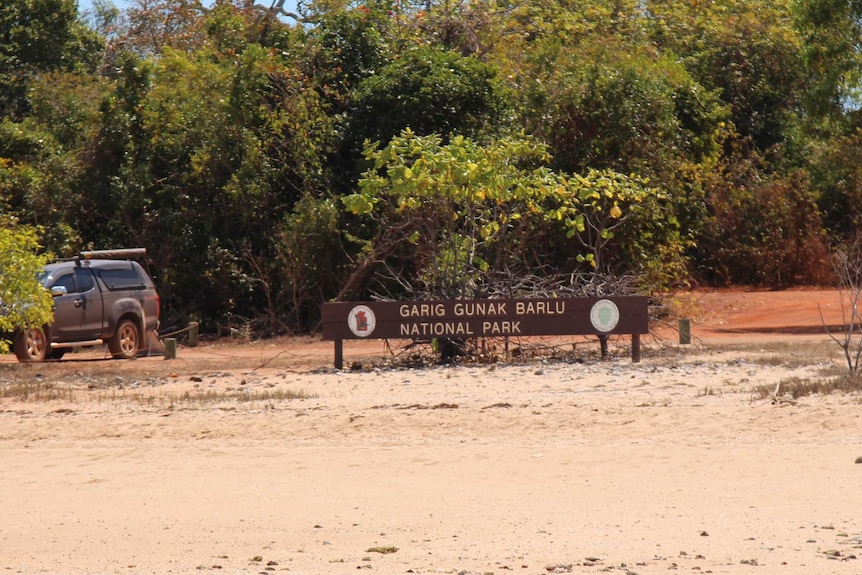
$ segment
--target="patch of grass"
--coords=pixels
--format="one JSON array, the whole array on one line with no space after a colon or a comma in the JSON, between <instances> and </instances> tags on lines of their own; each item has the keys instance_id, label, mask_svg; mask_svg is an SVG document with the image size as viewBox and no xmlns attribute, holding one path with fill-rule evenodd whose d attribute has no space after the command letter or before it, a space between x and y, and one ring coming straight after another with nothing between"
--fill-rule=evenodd
<instances>
[{"instance_id":1,"label":"patch of grass","mask_svg":"<svg viewBox=\"0 0 862 575\"><path fill-rule=\"evenodd\" d=\"M303 390L275 389L274 390L269 390L245 392L236 396L239 402L254 401L281 401L304 400L318 397Z\"/></svg>"},{"instance_id":2,"label":"patch of grass","mask_svg":"<svg viewBox=\"0 0 862 575\"><path fill-rule=\"evenodd\" d=\"M312 399L318 397L303 390L280 389L252 390L243 391L239 390L223 391L194 389L196 390L187 390L178 395L172 395L168 397L171 407L176 403L185 404L213 404L231 402L245 403L256 402L277 402Z\"/></svg>"},{"instance_id":3,"label":"patch of grass","mask_svg":"<svg viewBox=\"0 0 862 575\"><path fill-rule=\"evenodd\" d=\"M151 407L163 407L172 409L179 405L203 405L229 403L244 403L263 402L269 404L288 401L312 399L318 397L303 390L281 389L249 390L236 389L225 391L193 389L177 394L163 394L139 389L135 390L93 388L89 391L76 389L71 385L48 381L15 381L11 382L0 382L0 399L10 399L17 402L45 403L53 401L64 401L73 403L88 396L98 402L126 402Z\"/></svg>"},{"instance_id":4,"label":"patch of grass","mask_svg":"<svg viewBox=\"0 0 862 575\"><path fill-rule=\"evenodd\" d=\"M794 399L811 395L826 395L836 392L849 393L862 392L862 378L854 378L846 374L829 377L824 377L815 379L794 377L780 380L778 386L768 385L756 386L753 391L754 396L760 399L787 397Z\"/></svg>"},{"instance_id":5,"label":"patch of grass","mask_svg":"<svg viewBox=\"0 0 862 575\"><path fill-rule=\"evenodd\" d=\"M699 392L697 396L700 397L713 396L717 395L717 394L713 387L709 385L708 385L704 387L704 389Z\"/></svg>"},{"instance_id":6,"label":"patch of grass","mask_svg":"<svg viewBox=\"0 0 862 575\"><path fill-rule=\"evenodd\" d=\"M57 401L61 400L66 401L74 401L75 397L75 391L70 387L64 386L60 386L53 382L43 381L14 381L0 385L0 399L11 399L21 402L42 402Z\"/></svg>"},{"instance_id":7,"label":"patch of grass","mask_svg":"<svg viewBox=\"0 0 862 575\"><path fill-rule=\"evenodd\" d=\"M765 367L775 367L796 368L807 367L822 361L822 358L817 358L802 356L788 355L768 355L766 356L752 356L749 361L755 365Z\"/></svg>"},{"instance_id":8,"label":"patch of grass","mask_svg":"<svg viewBox=\"0 0 862 575\"><path fill-rule=\"evenodd\" d=\"M818 342L768 342L715 346L711 346L710 349L717 352L734 352L744 354L746 362L763 366L786 367L794 368L811 366L834 361L841 358L840 350L831 341L820 341Z\"/></svg>"}]
</instances>

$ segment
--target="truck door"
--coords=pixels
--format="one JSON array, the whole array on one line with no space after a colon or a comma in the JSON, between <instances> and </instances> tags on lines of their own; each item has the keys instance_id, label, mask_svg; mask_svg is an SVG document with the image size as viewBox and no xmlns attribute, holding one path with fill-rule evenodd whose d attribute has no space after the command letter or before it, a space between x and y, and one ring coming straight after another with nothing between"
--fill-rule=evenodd
<instances>
[{"instance_id":1,"label":"truck door","mask_svg":"<svg viewBox=\"0 0 862 575\"><path fill-rule=\"evenodd\" d=\"M89 269L77 267L58 277L50 287L57 286L64 286L67 291L66 295L54 297L54 322L51 327L52 341L59 342L82 341L89 341L101 337L102 311L101 295L95 283L92 273Z\"/></svg>"}]
</instances>

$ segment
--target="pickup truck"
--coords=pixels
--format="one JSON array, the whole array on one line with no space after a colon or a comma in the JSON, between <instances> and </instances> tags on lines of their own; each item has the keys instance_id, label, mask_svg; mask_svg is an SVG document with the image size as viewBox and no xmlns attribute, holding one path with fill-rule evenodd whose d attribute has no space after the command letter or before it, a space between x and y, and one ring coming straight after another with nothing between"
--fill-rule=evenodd
<instances>
[{"instance_id":1,"label":"pickup truck","mask_svg":"<svg viewBox=\"0 0 862 575\"><path fill-rule=\"evenodd\" d=\"M53 295L54 319L50 325L21 329L14 335L13 348L18 360L24 362L37 362L49 359L60 359L69 348L102 345L106 343L113 357L130 359L136 357L147 335L159 327L160 299L151 279L141 265L129 258L143 255L145 250L139 249L86 251L74 258L46 265L39 278L40 283Z\"/></svg>"}]
</instances>

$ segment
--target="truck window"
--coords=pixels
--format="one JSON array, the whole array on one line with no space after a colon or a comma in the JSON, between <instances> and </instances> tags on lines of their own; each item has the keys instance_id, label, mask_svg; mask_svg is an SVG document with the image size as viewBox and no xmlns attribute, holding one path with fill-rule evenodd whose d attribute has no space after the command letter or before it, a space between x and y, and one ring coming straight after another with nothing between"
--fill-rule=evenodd
<instances>
[{"instance_id":1,"label":"truck window","mask_svg":"<svg viewBox=\"0 0 862 575\"><path fill-rule=\"evenodd\" d=\"M134 268L130 267L121 269L102 269L98 271L100 277L107 287L112 290L135 289L146 287L143 280Z\"/></svg>"},{"instance_id":2,"label":"truck window","mask_svg":"<svg viewBox=\"0 0 862 575\"><path fill-rule=\"evenodd\" d=\"M70 273L69 274L65 274L57 278L52 287L61 286L65 288L67 294L71 294L77 292L74 275Z\"/></svg>"},{"instance_id":3,"label":"truck window","mask_svg":"<svg viewBox=\"0 0 862 575\"><path fill-rule=\"evenodd\" d=\"M95 284L92 275L88 270L77 268L75 270L75 281L77 288L76 292L84 293L94 288Z\"/></svg>"}]
</instances>

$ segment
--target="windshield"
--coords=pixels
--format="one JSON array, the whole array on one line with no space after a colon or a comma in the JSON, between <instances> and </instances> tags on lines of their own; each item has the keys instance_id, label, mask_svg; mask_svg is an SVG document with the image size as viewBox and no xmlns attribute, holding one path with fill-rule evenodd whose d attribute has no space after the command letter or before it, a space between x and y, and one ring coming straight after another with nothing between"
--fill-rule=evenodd
<instances>
[{"instance_id":1,"label":"windshield","mask_svg":"<svg viewBox=\"0 0 862 575\"><path fill-rule=\"evenodd\" d=\"M37 279L43 287L47 284L46 283L50 276L50 272L43 270L37 273Z\"/></svg>"}]
</instances>

